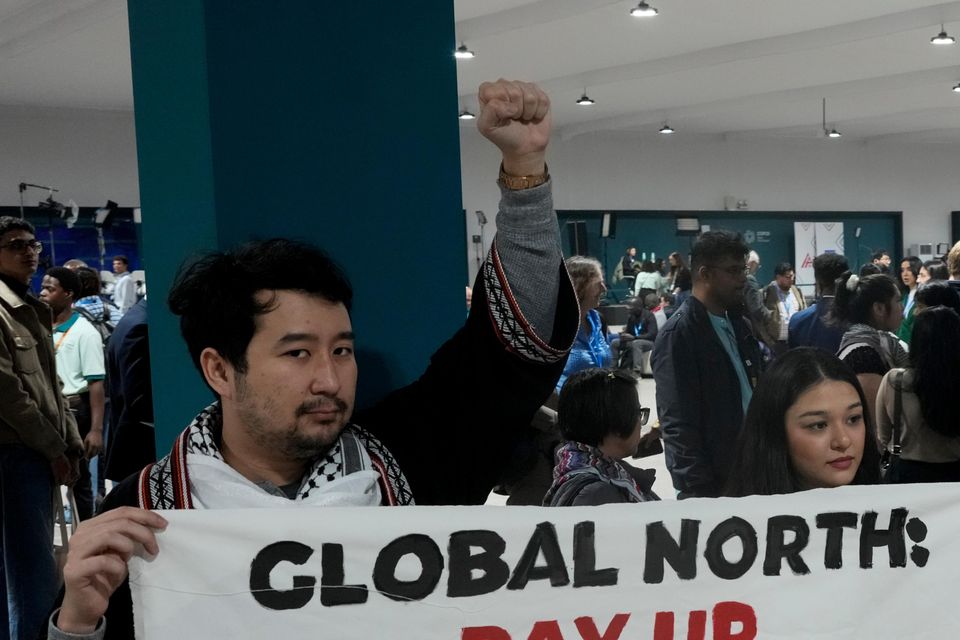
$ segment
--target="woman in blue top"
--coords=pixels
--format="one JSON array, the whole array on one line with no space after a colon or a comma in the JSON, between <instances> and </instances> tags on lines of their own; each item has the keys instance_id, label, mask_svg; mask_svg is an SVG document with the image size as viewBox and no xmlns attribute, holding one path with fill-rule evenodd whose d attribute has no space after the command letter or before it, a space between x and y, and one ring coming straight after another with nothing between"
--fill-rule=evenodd
<instances>
[{"instance_id":1,"label":"woman in blue top","mask_svg":"<svg viewBox=\"0 0 960 640\"><path fill-rule=\"evenodd\" d=\"M605 329L597 309L607 290L604 280L602 268L598 260L584 256L572 256L565 261L566 266L572 280L580 306L581 322L579 331L563 372L558 381L556 388L558 393L570 375L579 371L596 367L607 367L612 365L612 355Z\"/></svg>"}]
</instances>

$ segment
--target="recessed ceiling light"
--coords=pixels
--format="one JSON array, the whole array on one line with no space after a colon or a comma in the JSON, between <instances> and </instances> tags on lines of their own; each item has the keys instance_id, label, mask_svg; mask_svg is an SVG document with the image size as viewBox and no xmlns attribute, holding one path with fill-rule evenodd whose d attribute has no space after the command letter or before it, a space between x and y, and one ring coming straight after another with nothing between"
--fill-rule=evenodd
<instances>
[{"instance_id":1,"label":"recessed ceiling light","mask_svg":"<svg viewBox=\"0 0 960 640\"><path fill-rule=\"evenodd\" d=\"M670 123L666 123L658 130L662 134L672 134L676 131L668 124Z\"/></svg>"},{"instance_id":2,"label":"recessed ceiling light","mask_svg":"<svg viewBox=\"0 0 960 640\"><path fill-rule=\"evenodd\" d=\"M653 17L658 14L658 10L650 6L645 0L641 0L637 6L630 10L630 15L634 17Z\"/></svg>"},{"instance_id":3,"label":"recessed ceiling light","mask_svg":"<svg viewBox=\"0 0 960 640\"><path fill-rule=\"evenodd\" d=\"M460 111L458 118L461 120L471 120L475 118L474 114L465 108Z\"/></svg>"},{"instance_id":4,"label":"recessed ceiling light","mask_svg":"<svg viewBox=\"0 0 960 640\"><path fill-rule=\"evenodd\" d=\"M947 34L947 32L945 31L943 23L941 23L941 30L935 37L931 38L931 43L937 45L950 45L956 42L955 38Z\"/></svg>"},{"instance_id":5,"label":"recessed ceiling light","mask_svg":"<svg viewBox=\"0 0 960 640\"><path fill-rule=\"evenodd\" d=\"M475 57L475 53L467 48L464 42L458 47L457 47L454 53L454 57L457 59L471 59Z\"/></svg>"},{"instance_id":6,"label":"recessed ceiling light","mask_svg":"<svg viewBox=\"0 0 960 640\"><path fill-rule=\"evenodd\" d=\"M576 102L577 105L584 106L589 106L595 104L595 101L592 99L584 92L580 98Z\"/></svg>"}]
</instances>

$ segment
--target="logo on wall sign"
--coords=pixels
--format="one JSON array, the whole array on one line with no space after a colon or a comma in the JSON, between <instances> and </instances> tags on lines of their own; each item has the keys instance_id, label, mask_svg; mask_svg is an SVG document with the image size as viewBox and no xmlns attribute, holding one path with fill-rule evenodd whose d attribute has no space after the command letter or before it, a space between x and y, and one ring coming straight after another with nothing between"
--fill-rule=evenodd
<instances>
[{"instance_id":1,"label":"logo on wall sign","mask_svg":"<svg viewBox=\"0 0 960 640\"><path fill-rule=\"evenodd\" d=\"M812 268L812 263L813 261L810 254L808 253L807 253L802 263L801 268L805 269Z\"/></svg>"},{"instance_id":2,"label":"logo on wall sign","mask_svg":"<svg viewBox=\"0 0 960 640\"><path fill-rule=\"evenodd\" d=\"M746 230L744 233L744 241L748 244L752 244L755 242L756 238L754 231L750 230Z\"/></svg>"}]
</instances>

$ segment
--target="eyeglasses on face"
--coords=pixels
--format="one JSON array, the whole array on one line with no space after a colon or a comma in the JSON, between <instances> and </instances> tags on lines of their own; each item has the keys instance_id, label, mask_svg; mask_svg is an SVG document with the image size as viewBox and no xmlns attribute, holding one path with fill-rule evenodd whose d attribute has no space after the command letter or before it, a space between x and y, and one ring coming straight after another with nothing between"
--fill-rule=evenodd
<instances>
[{"instance_id":1,"label":"eyeglasses on face","mask_svg":"<svg viewBox=\"0 0 960 640\"><path fill-rule=\"evenodd\" d=\"M16 239L0 245L0 249L7 249L13 252L21 253L28 249L32 252L38 254L42 252L43 246L41 242L36 240L32 240Z\"/></svg>"}]
</instances>

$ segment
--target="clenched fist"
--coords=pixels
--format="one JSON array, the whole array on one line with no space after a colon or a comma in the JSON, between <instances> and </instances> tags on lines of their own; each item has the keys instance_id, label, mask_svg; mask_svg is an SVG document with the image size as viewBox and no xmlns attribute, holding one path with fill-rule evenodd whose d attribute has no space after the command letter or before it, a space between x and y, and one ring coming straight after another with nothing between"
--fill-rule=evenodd
<instances>
[{"instance_id":1,"label":"clenched fist","mask_svg":"<svg viewBox=\"0 0 960 640\"><path fill-rule=\"evenodd\" d=\"M517 176L538 175L545 172L545 150L549 141L551 122L549 97L536 84L501 79L495 82L484 82L479 89L480 112L477 124L479 131L499 148L503 155L503 166L506 173Z\"/></svg>"}]
</instances>

